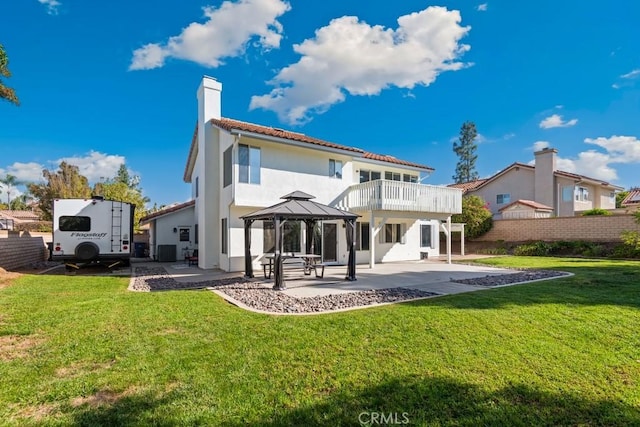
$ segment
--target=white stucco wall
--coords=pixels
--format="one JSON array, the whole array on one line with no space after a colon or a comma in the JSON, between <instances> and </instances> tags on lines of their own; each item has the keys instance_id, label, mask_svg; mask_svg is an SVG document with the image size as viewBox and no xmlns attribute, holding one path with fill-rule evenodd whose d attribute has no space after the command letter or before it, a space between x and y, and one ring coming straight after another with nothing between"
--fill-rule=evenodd
<instances>
[{"instance_id":1,"label":"white stucco wall","mask_svg":"<svg viewBox=\"0 0 640 427\"><path fill-rule=\"evenodd\" d=\"M186 208L157 218L152 222L152 229L150 232L150 255L154 260L157 253L157 245L176 245L176 253L179 260L185 248L191 250L198 247L195 243L194 226L195 212L193 207ZM178 229L183 228L189 228L190 231L189 235L191 240L188 242L180 242L180 232L173 232L174 228Z\"/></svg>"},{"instance_id":2,"label":"white stucco wall","mask_svg":"<svg viewBox=\"0 0 640 427\"><path fill-rule=\"evenodd\" d=\"M496 218L500 216L499 210L509 203L499 204L496 199L498 194L510 194L511 198L509 204L519 199L534 200L534 172L527 168L514 168L503 175L474 192L470 193L481 197L489 204L489 208Z\"/></svg>"}]
</instances>

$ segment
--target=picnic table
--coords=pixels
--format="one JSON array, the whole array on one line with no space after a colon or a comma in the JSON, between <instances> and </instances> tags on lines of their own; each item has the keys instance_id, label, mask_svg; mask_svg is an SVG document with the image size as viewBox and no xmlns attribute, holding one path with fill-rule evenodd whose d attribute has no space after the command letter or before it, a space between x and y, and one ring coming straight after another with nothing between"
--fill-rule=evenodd
<instances>
[{"instance_id":1,"label":"picnic table","mask_svg":"<svg viewBox=\"0 0 640 427\"><path fill-rule=\"evenodd\" d=\"M314 254L309 254L283 253L281 256L283 270L302 270L305 275L310 275L314 270L316 278L322 278L324 274L324 269L325 265L320 262L322 256ZM274 269L275 254L269 254L264 257L264 259L269 262L263 263L264 275L266 279L270 279Z\"/></svg>"}]
</instances>

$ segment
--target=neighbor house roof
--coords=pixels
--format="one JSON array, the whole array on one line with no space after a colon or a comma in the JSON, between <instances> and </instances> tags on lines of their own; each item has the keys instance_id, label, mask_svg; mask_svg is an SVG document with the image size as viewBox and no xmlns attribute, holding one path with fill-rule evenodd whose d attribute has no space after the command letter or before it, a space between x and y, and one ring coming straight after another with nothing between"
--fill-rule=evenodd
<instances>
[{"instance_id":1,"label":"neighbor house roof","mask_svg":"<svg viewBox=\"0 0 640 427\"><path fill-rule=\"evenodd\" d=\"M623 207L636 206L640 206L640 188L634 188L630 190L626 197L622 200L621 204Z\"/></svg>"},{"instance_id":2,"label":"neighbor house roof","mask_svg":"<svg viewBox=\"0 0 640 427\"><path fill-rule=\"evenodd\" d=\"M183 203L170 206L157 211L145 216L140 219L140 224L145 223L152 220L165 215L176 212L181 210L195 205L195 200L190 200L190 201Z\"/></svg>"},{"instance_id":3,"label":"neighbor house roof","mask_svg":"<svg viewBox=\"0 0 640 427\"><path fill-rule=\"evenodd\" d=\"M0 218L12 219L16 222L31 222L40 220L38 214L32 211L28 210L0 210Z\"/></svg>"},{"instance_id":4,"label":"neighbor house roof","mask_svg":"<svg viewBox=\"0 0 640 427\"><path fill-rule=\"evenodd\" d=\"M525 206L541 211L553 211L553 207L548 206L534 201L523 199L519 199L499 209L500 212L509 208L516 205L521 205Z\"/></svg>"},{"instance_id":5,"label":"neighbor house roof","mask_svg":"<svg viewBox=\"0 0 640 427\"><path fill-rule=\"evenodd\" d=\"M354 147L342 145L312 137L301 133L294 132L279 128L269 127L227 118L211 119L210 123L219 128L231 133L246 133L292 141L313 146L344 151L352 155L357 158L359 157L365 159L421 169L428 171L433 171L434 169L428 166L404 160L398 159L392 156L373 153ZM189 152L187 163L185 168L184 177L184 182L190 182L190 175L195 163L195 158L197 154L197 141L198 127L196 125Z\"/></svg>"},{"instance_id":6,"label":"neighbor house roof","mask_svg":"<svg viewBox=\"0 0 640 427\"><path fill-rule=\"evenodd\" d=\"M513 169L520 168L524 168L535 172L535 166L518 162L515 162L488 178L469 182L462 184L450 184L449 187L462 188L464 193L477 190L492 182ZM565 171L555 170L554 175L571 179L582 182L585 181L598 185L606 186L616 190L620 190L623 188L605 181L583 175L567 172Z\"/></svg>"}]
</instances>

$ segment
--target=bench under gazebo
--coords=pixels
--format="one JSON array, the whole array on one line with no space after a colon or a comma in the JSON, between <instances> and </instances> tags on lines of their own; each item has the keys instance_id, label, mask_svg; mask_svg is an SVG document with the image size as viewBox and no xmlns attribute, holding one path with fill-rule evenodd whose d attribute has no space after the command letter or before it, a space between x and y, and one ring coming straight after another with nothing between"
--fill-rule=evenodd
<instances>
[{"instance_id":1,"label":"bench under gazebo","mask_svg":"<svg viewBox=\"0 0 640 427\"><path fill-rule=\"evenodd\" d=\"M347 273L345 279L351 281L356 281L356 255L355 250L356 220L359 215L312 201L315 197L301 191L295 191L280 198L285 200L275 205L257 211L241 217L244 221L245 249L245 277L254 278L251 250L251 227L254 221L260 220L267 221L273 221L275 234L274 267L274 290L286 290L283 274L283 225L289 221L303 221L307 228L307 238L311 239L309 247L313 248L315 244L313 230L318 221L329 220L343 220L345 223L346 239L349 250L348 255Z\"/></svg>"}]
</instances>

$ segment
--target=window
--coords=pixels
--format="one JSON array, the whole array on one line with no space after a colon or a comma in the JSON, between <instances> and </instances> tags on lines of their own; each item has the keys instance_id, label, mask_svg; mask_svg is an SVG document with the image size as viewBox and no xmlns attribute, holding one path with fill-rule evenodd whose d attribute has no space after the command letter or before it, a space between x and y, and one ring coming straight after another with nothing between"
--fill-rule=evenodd
<instances>
[{"instance_id":1,"label":"window","mask_svg":"<svg viewBox=\"0 0 640 427\"><path fill-rule=\"evenodd\" d=\"M179 241L182 242L189 242L190 240L190 232L189 228L180 228L179 231Z\"/></svg>"},{"instance_id":2,"label":"window","mask_svg":"<svg viewBox=\"0 0 640 427\"><path fill-rule=\"evenodd\" d=\"M431 225L427 224L421 224L420 231L421 232L420 237L421 247L426 248L430 248L432 247L432 243L431 238L432 229Z\"/></svg>"},{"instance_id":3,"label":"window","mask_svg":"<svg viewBox=\"0 0 640 427\"><path fill-rule=\"evenodd\" d=\"M381 172L377 171L361 170L360 173L360 183L376 180L379 180L381 177Z\"/></svg>"},{"instance_id":4,"label":"window","mask_svg":"<svg viewBox=\"0 0 640 427\"><path fill-rule=\"evenodd\" d=\"M616 200L616 193L614 192L610 192L609 197L609 202L615 204Z\"/></svg>"},{"instance_id":5,"label":"window","mask_svg":"<svg viewBox=\"0 0 640 427\"><path fill-rule=\"evenodd\" d=\"M573 186L563 186L562 189L562 201L565 202L569 202L573 201L573 198L574 190Z\"/></svg>"},{"instance_id":6,"label":"window","mask_svg":"<svg viewBox=\"0 0 640 427\"><path fill-rule=\"evenodd\" d=\"M59 219L59 227L60 231L80 231L85 232L91 230L91 218L86 216L61 216Z\"/></svg>"},{"instance_id":7,"label":"window","mask_svg":"<svg viewBox=\"0 0 640 427\"><path fill-rule=\"evenodd\" d=\"M239 151L238 159L239 167L239 182L243 183L260 184L261 151L260 148L254 147L248 147L250 146L239 144Z\"/></svg>"},{"instance_id":8,"label":"window","mask_svg":"<svg viewBox=\"0 0 640 427\"><path fill-rule=\"evenodd\" d=\"M385 178L386 180L401 181L401 174L399 173L391 172L387 171L386 173L385 171Z\"/></svg>"},{"instance_id":9,"label":"window","mask_svg":"<svg viewBox=\"0 0 640 427\"><path fill-rule=\"evenodd\" d=\"M506 204L510 203L510 194L506 193L508 194L498 194L496 198L496 203L499 204Z\"/></svg>"},{"instance_id":10,"label":"window","mask_svg":"<svg viewBox=\"0 0 640 427\"><path fill-rule=\"evenodd\" d=\"M342 177L342 161L331 159L329 161L329 176L333 178L341 179Z\"/></svg>"},{"instance_id":11,"label":"window","mask_svg":"<svg viewBox=\"0 0 640 427\"><path fill-rule=\"evenodd\" d=\"M227 254L228 252L228 243L227 222L228 222L227 218L223 218L221 221L221 253L223 254Z\"/></svg>"},{"instance_id":12,"label":"window","mask_svg":"<svg viewBox=\"0 0 640 427\"><path fill-rule=\"evenodd\" d=\"M386 224L381 232L380 243L405 243L404 234L404 224Z\"/></svg>"},{"instance_id":13,"label":"window","mask_svg":"<svg viewBox=\"0 0 640 427\"><path fill-rule=\"evenodd\" d=\"M231 185L232 181L232 148L234 147L229 147L223 154L223 188L225 188L230 185Z\"/></svg>"},{"instance_id":14,"label":"window","mask_svg":"<svg viewBox=\"0 0 640 427\"><path fill-rule=\"evenodd\" d=\"M370 249L370 244L369 223L367 222L356 222L356 250L361 250L365 251Z\"/></svg>"},{"instance_id":15,"label":"window","mask_svg":"<svg viewBox=\"0 0 640 427\"><path fill-rule=\"evenodd\" d=\"M301 252L300 239L301 241L300 226L300 222L287 221L282 228L283 232L282 241L283 239L283 252ZM275 253L275 229L273 221L263 221L263 253Z\"/></svg>"},{"instance_id":16,"label":"window","mask_svg":"<svg viewBox=\"0 0 640 427\"><path fill-rule=\"evenodd\" d=\"M575 192L575 200L578 201L590 201L589 192L587 188L581 187L576 187Z\"/></svg>"},{"instance_id":17,"label":"window","mask_svg":"<svg viewBox=\"0 0 640 427\"><path fill-rule=\"evenodd\" d=\"M418 181L418 176L416 175L407 174L403 174L403 181L406 182L417 183Z\"/></svg>"}]
</instances>

